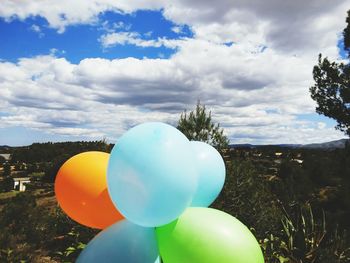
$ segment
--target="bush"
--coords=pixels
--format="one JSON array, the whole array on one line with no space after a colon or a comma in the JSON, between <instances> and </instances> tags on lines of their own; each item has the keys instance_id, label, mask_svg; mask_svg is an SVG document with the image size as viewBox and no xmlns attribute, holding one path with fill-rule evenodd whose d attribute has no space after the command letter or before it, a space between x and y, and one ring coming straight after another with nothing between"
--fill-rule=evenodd
<instances>
[{"instance_id":1,"label":"bush","mask_svg":"<svg viewBox=\"0 0 350 263\"><path fill-rule=\"evenodd\" d=\"M217 209L222 210L236 217L250 228L252 228L256 234L257 238L261 238L265 237L267 233L273 233L278 232L280 225L280 219L283 217L276 198L269 189L268 183L258 176L257 172L249 161L232 160L232 161L227 167L226 179L224 187L220 195L212 206Z\"/></svg>"},{"instance_id":2,"label":"bush","mask_svg":"<svg viewBox=\"0 0 350 263\"><path fill-rule=\"evenodd\" d=\"M97 230L86 228L74 222L65 215L59 207L42 207L37 205L35 197L31 193L25 192L19 194L4 206L0 215L0 245L1 249L0 258L0 262L8 262L33 261L36 256L48 256L68 262L75 259L83 247L97 232Z\"/></svg>"}]
</instances>

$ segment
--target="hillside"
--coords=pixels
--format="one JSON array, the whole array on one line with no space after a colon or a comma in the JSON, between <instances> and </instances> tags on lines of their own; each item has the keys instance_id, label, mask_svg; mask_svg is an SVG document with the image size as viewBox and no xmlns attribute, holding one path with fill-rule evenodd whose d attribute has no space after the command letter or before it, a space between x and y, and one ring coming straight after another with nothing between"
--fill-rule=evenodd
<instances>
[{"instance_id":1,"label":"hillside","mask_svg":"<svg viewBox=\"0 0 350 263\"><path fill-rule=\"evenodd\" d=\"M281 144L263 145L243 144L232 144L231 143L230 148L264 148L268 147L283 148L295 148L316 149L321 149L319 150L326 149L324 150L331 149L344 149L346 145L346 143L350 141L347 139L342 139L338 140L322 143L304 144Z\"/></svg>"},{"instance_id":2,"label":"hillside","mask_svg":"<svg viewBox=\"0 0 350 263\"><path fill-rule=\"evenodd\" d=\"M241 147L235 146L225 151L226 179L224 187L220 195L212 206L233 215L254 231L268 263L280 263L280 257L289 259L298 258L300 262L309 262L310 253L315 262L350 262L350 239L346 234L350 229L350 194L348 190L350 186L350 148L332 148L333 142L326 147L320 148L297 147L289 145L245 145ZM0 262L74 262L84 245L95 235L97 231L80 225L69 219L57 205L53 191L53 184L57 171L66 160L77 153L90 150L109 151L112 146L101 142L67 142L65 143L38 143L24 147L11 147L11 158L0 165ZM29 177L31 181L27 186L26 192L13 191L13 178L19 175ZM291 247L285 246L305 233L309 234ZM280 222L290 222L287 229ZM317 252L313 251L311 244L318 247ZM297 225L305 219L305 225Z\"/></svg>"}]
</instances>

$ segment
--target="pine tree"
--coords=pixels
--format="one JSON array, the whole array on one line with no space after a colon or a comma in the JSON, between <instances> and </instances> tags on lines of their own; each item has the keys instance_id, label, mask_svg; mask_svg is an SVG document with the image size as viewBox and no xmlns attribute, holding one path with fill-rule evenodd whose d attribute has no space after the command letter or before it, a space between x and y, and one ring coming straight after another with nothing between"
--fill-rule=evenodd
<instances>
[{"instance_id":1,"label":"pine tree","mask_svg":"<svg viewBox=\"0 0 350 263\"><path fill-rule=\"evenodd\" d=\"M318 61L318 65L314 66L313 72L313 76L315 83L310 89L312 99L317 102L316 112L336 120L337 124L336 128L343 132L350 137L350 66L348 62L347 64L329 61L327 57L323 59L320 53ZM346 20L347 26L343 32L344 49L349 53L347 55L350 59L350 9Z\"/></svg>"},{"instance_id":2,"label":"pine tree","mask_svg":"<svg viewBox=\"0 0 350 263\"><path fill-rule=\"evenodd\" d=\"M224 134L222 129L219 124L214 124L211 115L211 111L207 112L205 105L202 105L198 102L195 109L188 114L185 110L181 115L177 127L180 131L184 133L189 140L198 141L202 141L207 143L213 146L219 150L224 149L228 147L229 140Z\"/></svg>"}]
</instances>

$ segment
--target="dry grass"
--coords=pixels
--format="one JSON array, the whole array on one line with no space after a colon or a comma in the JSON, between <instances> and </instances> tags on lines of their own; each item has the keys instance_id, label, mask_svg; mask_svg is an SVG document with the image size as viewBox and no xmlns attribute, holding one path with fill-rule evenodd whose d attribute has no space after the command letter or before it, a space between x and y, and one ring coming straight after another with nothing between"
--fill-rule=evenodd
<instances>
[{"instance_id":1,"label":"dry grass","mask_svg":"<svg viewBox=\"0 0 350 263\"><path fill-rule=\"evenodd\" d=\"M12 191L8 192L0 193L0 200L3 200L15 197L19 192L20 191Z\"/></svg>"}]
</instances>

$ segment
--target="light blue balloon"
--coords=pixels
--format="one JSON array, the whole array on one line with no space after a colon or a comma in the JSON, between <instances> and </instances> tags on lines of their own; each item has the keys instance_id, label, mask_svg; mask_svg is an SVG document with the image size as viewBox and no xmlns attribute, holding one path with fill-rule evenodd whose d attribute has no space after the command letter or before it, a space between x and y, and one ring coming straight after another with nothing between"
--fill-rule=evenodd
<instances>
[{"instance_id":1,"label":"light blue balloon","mask_svg":"<svg viewBox=\"0 0 350 263\"><path fill-rule=\"evenodd\" d=\"M223 187L225 179L225 164L219 152L215 148L208 144L203 142L195 141L190 141L194 154L196 162L199 178L198 186L195 194L193 198L191 206L194 207L208 207L217 197L221 191Z\"/></svg>"},{"instance_id":2,"label":"light blue balloon","mask_svg":"<svg viewBox=\"0 0 350 263\"><path fill-rule=\"evenodd\" d=\"M119 140L111 152L108 166L107 177L107 184L109 193L112 200L115 205L125 218L136 224L147 227L161 226L170 222L179 217L186 208L190 206L192 199L197 187L198 176L193 157L192 148L187 138L177 129L167 124L155 122L141 124L135 127L126 132Z\"/></svg>"},{"instance_id":3,"label":"light blue balloon","mask_svg":"<svg viewBox=\"0 0 350 263\"><path fill-rule=\"evenodd\" d=\"M105 229L92 239L78 257L76 263L94 263L98 262L109 263L160 263L156 237L154 228L145 228L134 224L126 220L122 220Z\"/></svg>"}]
</instances>

